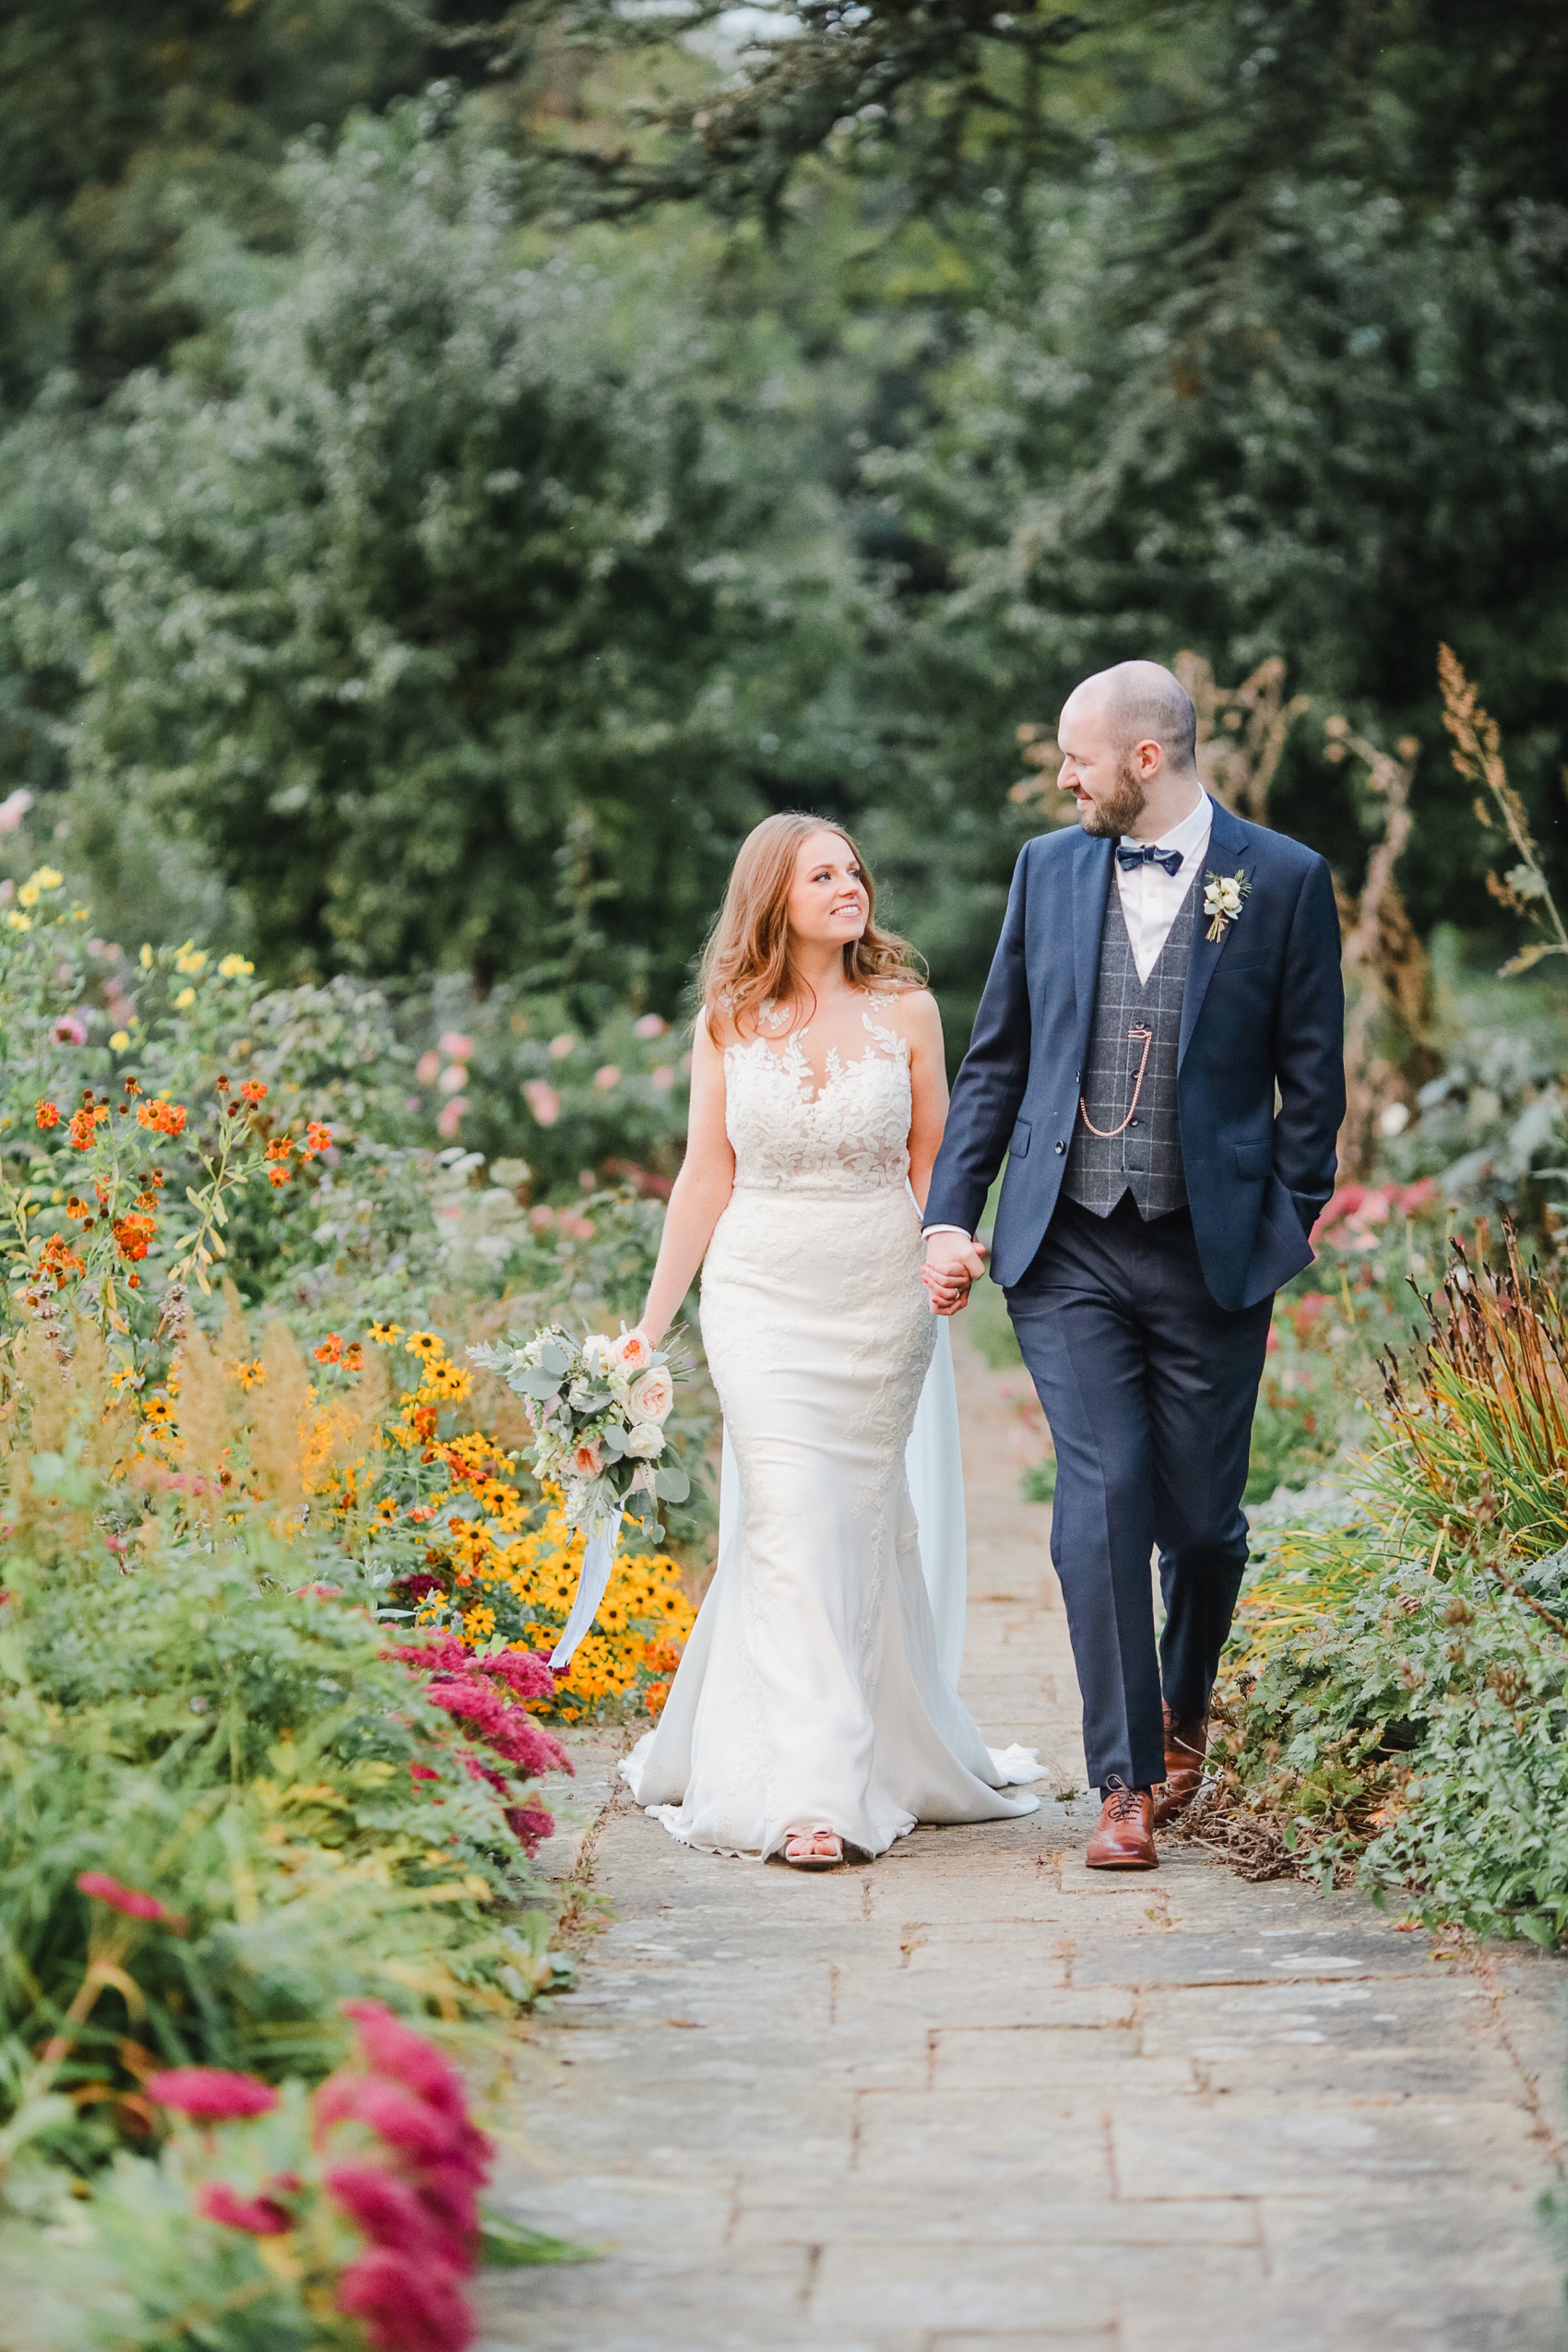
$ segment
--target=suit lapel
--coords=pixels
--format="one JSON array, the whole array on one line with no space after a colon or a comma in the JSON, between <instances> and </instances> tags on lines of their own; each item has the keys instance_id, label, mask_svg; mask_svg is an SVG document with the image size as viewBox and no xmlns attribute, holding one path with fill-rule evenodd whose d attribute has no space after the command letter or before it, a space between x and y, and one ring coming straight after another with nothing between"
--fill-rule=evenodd
<instances>
[{"instance_id":1,"label":"suit lapel","mask_svg":"<svg viewBox=\"0 0 1568 2352\"><path fill-rule=\"evenodd\" d=\"M1208 939L1208 923L1202 911L1205 874L1211 872L1231 874L1241 869L1250 873L1255 860L1255 841L1249 829L1216 801L1207 851L1202 870L1192 884L1197 894L1188 975L1184 992L1178 1056L1178 1069L1183 1060L1211 980L1235 924L1228 924L1218 942Z\"/></svg>"},{"instance_id":2,"label":"suit lapel","mask_svg":"<svg viewBox=\"0 0 1568 2352\"><path fill-rule=\"evenodd\" d=\"M1080 834L1075 855L1071 894L1076 1012L1085 1036L1095 999L1108 889L1108 870L1113 846L1109 837Z\"/></svg>"}]
</instances>

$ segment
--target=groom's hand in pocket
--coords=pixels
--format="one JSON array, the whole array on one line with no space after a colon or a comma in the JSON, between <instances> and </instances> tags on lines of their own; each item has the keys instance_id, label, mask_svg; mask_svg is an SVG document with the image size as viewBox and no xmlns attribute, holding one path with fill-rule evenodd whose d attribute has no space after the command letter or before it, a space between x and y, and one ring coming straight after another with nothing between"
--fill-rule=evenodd
<instances>
[{"instance_id":1,"label":"groom's hand in pocket","mask_svg":"<svg viewBox=\"0 0 1568 2352\"><path fill-rule=\"evenodd\" d=\"M949 1316L964 1310L971 1285L984 1271L985 1245L957 1230L938 1230L926 1236L926 1254L921 1276L927 1288L933 1313Z\"/></svg>"}]
</instances>

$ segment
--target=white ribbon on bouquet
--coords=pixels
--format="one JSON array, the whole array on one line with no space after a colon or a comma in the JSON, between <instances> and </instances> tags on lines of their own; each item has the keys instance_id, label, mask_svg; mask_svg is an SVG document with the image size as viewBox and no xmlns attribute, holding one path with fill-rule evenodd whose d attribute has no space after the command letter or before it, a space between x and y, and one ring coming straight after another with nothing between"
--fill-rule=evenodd
<instances>
[{"instance_id":1,"label":"white ribbon on bouquet","mask_svg":"<svg viewBox=\"0 0 1568 2352\"><path fill-rule=\"evenodd\" d=\"M607 1527L600 1521L586 1543L577 1587L569 1616L549 1661L552 1671L562 1672L595 1621L608 1584L620 1535L623 1515L617 1513Z\"/></svg>"}]
</instances>

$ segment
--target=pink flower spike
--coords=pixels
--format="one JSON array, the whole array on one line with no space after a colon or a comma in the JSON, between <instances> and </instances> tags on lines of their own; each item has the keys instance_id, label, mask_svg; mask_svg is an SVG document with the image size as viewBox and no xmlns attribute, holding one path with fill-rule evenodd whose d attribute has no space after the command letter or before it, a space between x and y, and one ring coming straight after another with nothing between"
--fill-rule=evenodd
<instances>
[{"instance_id":1,"label":"pink flower spike","mask_svg":"<svg viewBox=\"0 0 1568 2352\"><path fill-rule=\"evenodd\" d=\"M108 1874L101 1871L89 1871L78 1873L76 1882L77 1891L90 1899L101 1901L128 1917L146 1921L165 1921L170 1916L162 1904L154 1896L127 1887Z\"/></svg>"},{"instance_id":2,"label":"pink flower spike","mask_svg":"<svg viewBox=\"0 0 1568 2352\"><path fill-rule=\"evenodd\" d=\"M474 2336L474 2322L456 2273L417 2251L372 2247L343 2271L337 2288L337 2308L343 2315L362 2321L376 2352L466 2352Z\"/></svg>"},{"instance_id":3,"label":"pink flower spike","mask_svg":"<svg viewBox=\"0 0 1568 2352\"><path fill-rule=\"evenodd\" d=\"M356 2027L365 2062L375 2073L401 2084L451 2121L468 2128L466 2094L460 2077L429 2040L403 2023L384 2004L372 1999L345 2002L341 2009ZM488 2144L475 2133L479 2145L488 2153Z\"/></svg>"},{"instance_id":4,"label":"pink flower spike","mask_svg":"<svg viewBox=\"0 0 1568 2352\"><path fill-rule=\"evenodd\" d=\"M174 2109L199 2122L246 2119L271 2111L279 2105L279 2092L256 2077L236 2072L198 2066L161 2071L148 2077L144 2086L147 2096L159 2105Z\"/></svg>"},{"instance_id":5,"label":"pink flower spike","mask_svg":"<svg viewBox=\"0 0 1568 2352\"><path fill-rule=\"evenodd\" d=\"M283 2205L267 2196L244 2197L226 2182L211 2181L199 2184L195 2200L197 2212L205 2218L228 2227L261 2237L283 2235L294 2227L293 2218Z\"/></svg>"},{"instance_id":6,"label":"pink flower spike","mask_svg":"<svg viewBox=\"0 0 1568 2352\"><path fill-rule=\"evenodd\" d=\"M543 1809L526 1806L506 1808L505 1815L507 1823L526 1851L532 1855L542 1841L553 1835L555 1826L552 1815Z\"/></svg>"},{"instance_id":7,"label":"pink flower spike","mask_svg":"<svg viewBox=\"0 0 1568 2352\"><path fill-rule=\"evenodd\" d=\"M328 2192L346 2212L356 2229L372 2244L411 2251L422 2241L433 2241L437 2235L427 2210L415 2192L405 2182L381 2168L365 2163L345 2163L329 2168L323 2177Z\"/></svg>"},{"instance_id":8,"label":"pink flower spike","mask_svg":"<svg viewBox=\"0 0 1568 2352\"><path fill-rule=\"evenodd\" d=\"M481 1661L482 1671L493 1680L502 1682L519 1699L553 1699L554 1681L546 1657L536 1652L515 1647Z\"/></svg>"}]
</instances>

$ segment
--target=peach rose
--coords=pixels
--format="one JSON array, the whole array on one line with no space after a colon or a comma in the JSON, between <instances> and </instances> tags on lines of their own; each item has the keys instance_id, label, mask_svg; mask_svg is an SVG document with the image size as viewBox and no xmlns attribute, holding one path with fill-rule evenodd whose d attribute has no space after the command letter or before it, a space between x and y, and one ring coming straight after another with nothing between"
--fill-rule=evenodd
<instances>
[{"instance_id":1,"label":"peach rose","mask_svg":"<svg viewBox=\"0 0 1568 2352\"><path fill-rule=\"evenodd\" d=\"M583 1477L599 1476L602 1467L601 1455L597 1441L586 1440L576 1444L572 1455L572 1467L575 1474Z\"/></svg>"},{"instance_id":2,"label":"peach rose","mask_svg":"<svg viewBox=\"0 0 1568 2352\"><path fill-rule=\"evenodd\" d=\"M648 1366L652 1353L651 1345L640 1331L624 1332L612 1345L611 1354L612 1362L625 1372L639 1372Z\"/></svg>"},{"instance_id":3,"label":"peach rose","mask_svg":"<svg viewBox=\"0 0 1568 2352\"><path fill-rule=\"evenodd\" d=\"M671 1409L674 1399L672 1380L667 1367L658 1366L644 1372L635 1382L628 1392L627 1408L633 1418L662 1424Z\"/></svg>"}]
</instances>

